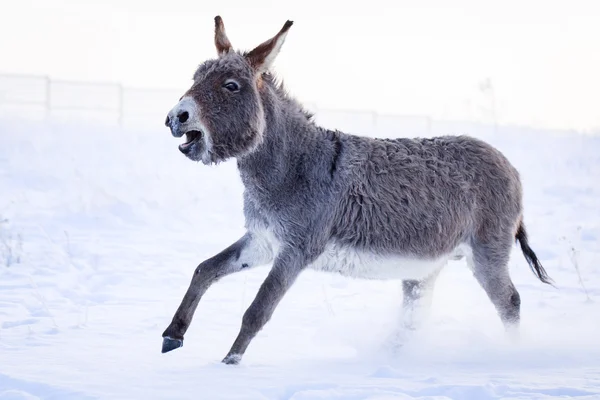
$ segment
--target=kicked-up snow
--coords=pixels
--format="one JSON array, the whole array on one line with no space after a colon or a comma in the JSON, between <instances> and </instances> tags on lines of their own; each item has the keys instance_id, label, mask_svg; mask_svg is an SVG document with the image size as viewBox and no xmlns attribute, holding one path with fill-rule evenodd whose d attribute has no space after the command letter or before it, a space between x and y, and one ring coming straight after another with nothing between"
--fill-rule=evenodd
<instances>
[{"instance_id":1,"label":"kicked-up snow","mask_svg":"<svg viewBox=\"0 0 600 400\"><path fill-rule=\"evenodd\" d=\"M302 274L266 326L252 342L239 367L220 364L238 332L242 316L269 269L265 266L223 278L203 298L181 349L161 355L161 335L180 302L196 265L229 245L243 234L242 186L233 161L209 168L189 161L176 149L179 143L158 120L153 129L118 128L82 123L40 122L0 119L0 399L371 399L600 399L600 136L499 127L495 134L489 127L434 123L431 134L469 134L488 140L506 154L521 173L524 187L525 219L532 247L557 285L553 287L538 282L515 244L509 271L522 299L521 339L517 344L508 341L493 307L463 261L450 261L437 280L430 317L421 329L407 336L403 346L392 351L387 344L401 316L401 282L360 280L309 270ZM374 133L388 137L400 134L390 125ZM354 133L372 134L367 127L356 127Z\"/></svg>"}]
</instances>

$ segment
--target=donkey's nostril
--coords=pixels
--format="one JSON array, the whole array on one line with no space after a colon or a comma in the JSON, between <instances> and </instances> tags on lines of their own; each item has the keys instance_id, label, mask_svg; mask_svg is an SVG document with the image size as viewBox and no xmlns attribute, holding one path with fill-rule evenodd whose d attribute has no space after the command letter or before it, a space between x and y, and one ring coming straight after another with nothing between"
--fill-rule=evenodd
<instances>
[{"instance_id":1,"label":"donkey's nostril","mask_svg":"<svg viewBox=\"0 0 600 400\"><path fill-rule=\"evenodd\" d=\"M165 126L169 127L170 125L170 120L169 116L167 116L165 122Z\"/></svg>"},{"instance_id":2,"label":"donkey's nostril","mask_svg":"<svg viewBox=\"0 0 600 400\"><path fill-rule=\"evenodd\" d=\"M178 119L180 123L184 123L188 120L189 116L189 113L186 111L184 111L178 114Z\"/></svg>"}]
</instances>

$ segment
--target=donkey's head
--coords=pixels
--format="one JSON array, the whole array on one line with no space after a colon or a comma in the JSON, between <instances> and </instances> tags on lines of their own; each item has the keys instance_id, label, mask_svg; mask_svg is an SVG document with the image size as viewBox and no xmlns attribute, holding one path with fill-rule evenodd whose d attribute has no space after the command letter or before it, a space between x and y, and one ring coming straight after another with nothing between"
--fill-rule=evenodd
<instances>
[{"instance_id":1,"label":"donkey's head","mask_svg":"<svg viewBox=\"0 0 600 400\"><path fill-rule=\"evenodd\" d=\"M292 21L287 21L277 35L261 44L247 54L234 51L228 38L221 17L217 16L215 20L215 42L218 58L205 61L198 68L193 77L194 83L168 114L165 123L175 137L186 136L185 142L179 146L180 151L193 161L201 161L205 164L216 163L232 157L238 157L250 153L262 142L266 124L265 116L259 91L261 86L261 76L271 66L283 43L288 30L292 25Z\"/></svg>"}]
</instances>

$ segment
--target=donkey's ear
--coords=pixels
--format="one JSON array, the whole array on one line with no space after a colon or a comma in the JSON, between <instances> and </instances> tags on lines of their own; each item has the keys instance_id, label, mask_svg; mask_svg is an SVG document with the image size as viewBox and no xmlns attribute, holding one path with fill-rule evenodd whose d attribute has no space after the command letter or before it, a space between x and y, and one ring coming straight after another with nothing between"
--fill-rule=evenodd
<instances>
[{"instance_id":1,"label":"donkey's ear","mask_svg":"<svg viewBox=\"0 0 600 400\"><path fill-rule=\"evenodd\" d=\"M226 34L223 21L219 15L214 18L215 24L215 44L217 51L218 55L221 56L227 53L231 50L232 46Z\"/></svg>"},{"instance_id":2,"label":"donkey's ear","mask_svg":"<svg viewBox=\"0 0 600 400\"><path fill-rule=\"evenodd\" d=\"M280 50L285 40L289 28L293 25L293 21L288 20L280 31L272 38L264 42L255 48L246 55L247 60L257 72L261 73L266 71L269 69Z\"/></svg>"}]
</instances>

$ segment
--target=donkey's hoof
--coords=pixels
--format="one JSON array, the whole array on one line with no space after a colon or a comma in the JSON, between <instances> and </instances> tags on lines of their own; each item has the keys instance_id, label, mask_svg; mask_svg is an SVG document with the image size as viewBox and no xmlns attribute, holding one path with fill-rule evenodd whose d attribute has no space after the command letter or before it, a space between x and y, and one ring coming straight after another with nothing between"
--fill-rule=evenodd
<instances>
[{"instance_id":1,"label":"donkey's hoof","mask_svg":"<svg viewBox=\"0 0 600 400\"><path fill-rule=\"evenodd\" d=\"M227 355L222 361L224 363L230 365L238 365L241 360L242 356L239 354L229 354L231 355Z\"/></svg>"},{"instance_id":2,"label":"donkey's hoof","mask_svg":"<svg viewBox=\"0 0 600 400\"><path fill-rule=\"evenodd\" d=\"M163 338L162 351L160 352L165 353L181 347L183 346L183 340L181 339L173 339L169 337L165 337Z\"/></svg>"}]
</instances>

